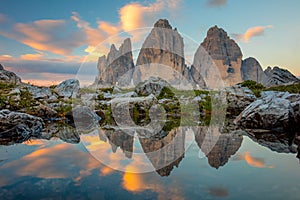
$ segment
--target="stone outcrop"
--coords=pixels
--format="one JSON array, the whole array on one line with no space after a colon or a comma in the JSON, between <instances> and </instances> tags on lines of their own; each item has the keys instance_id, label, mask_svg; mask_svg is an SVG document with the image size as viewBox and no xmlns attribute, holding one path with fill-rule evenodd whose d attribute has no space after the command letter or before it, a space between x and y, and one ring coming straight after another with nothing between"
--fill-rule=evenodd
<instances>
[{"instance_id":1,"label":"stone outcrop","mask_svg":"<svg viewBox=\"0 0 300 200\"><path fill-rule=\"evenodd\" d=\"M21 78L16 75L15 73L5 70L3 66L0 63L0 83L17 84L21 84Z\"/></svg>"},{"instance_id":2,"label":"stone outcrop","mask_svg":"<svg viewBox=\"0 0 300 200\"><path fill-rule=\"evenodd\" d=\"M155 23L153 28L150 33L147 37L143 44L138 57L136 65L138 68L134 77L139 82L145 80L150 77L145 77L149 71L151 66L151 73L154 74L155 72L162 73L163 68L168 68L181 74L185 67L184 50L184 46L183 39L176 29L172 29L172 27L166 19L160 19ZM172 79L173 73L167 74Z\"/></svg>"},{"instance_id":3,"label":"stone outcrop","mask_svg":"<svg viewBox=\"0 0 300 200\"><path fill-rule=\"evenodd\" d=\"M203 42L201 43L201 47L203 47L208 53L219 70L220 75L225 84L231 86L236 84L242 82L241 72L242 54L241 50L234 40L230 39L226 32L222 29L215 26L208 30L207 35ZM204 74L201 75L204 76Z\"/></svg>"},{"instance_id":4,"label":"stone outcrop","mask_svg":"<svg viewBox=\"0 0 300 200\"><path fill-rule=\"evenodd\" d=\"M68 115L68 120L75 126L77 130L82 131L88 131L98 127L98 123L101 119L101 117L99 116L92 110L88 107L86 106L78 106L72 109L72 114Z\"/></svg>"},{"instance_id":5,"label":"stone outcrop","mask_svg":"<svg viewBox=\"0 0 300 200\"><path fill-rule=\"evenodd\" d=\"M115 84L127 86L129 85L131 80L134 67L132 52L131 39L127 38L120 47L118 51L113 43L107 56L103 56L99 58L98 63L98 76L96 80L96 84L103 85L115 85Z\"/></svg>"},{"instance_id":6,"label":"stone outcrop","mask_svg":"<svg viewBox=\"0 0 300 200\"><path fill-rule=\"evenodd\" d=\"M263 81L263 85L267 86L268 87L276 86L278 85L291 84L295 82L299 82L299 79L296 77L291 73L288 70L277 67L274 67L273 69L270 67L269 67L263 72L265 73L267 77Z\"/></svg>"},{"instance_id":7,"label":"stone outcrop","mask_svg":"<svg viewBox=\"0 0 300 200\"><path fill-rule=\"evenodd\" d=\"M243 82L244 81L248 80L252 80L257 82L259 83L263 83L263 82L267 77L264 72L260 64L255 58L251 57L248 58L242 61L241 72Z\"/></svg>"},{"instance_id":8,"label":"stone outcrop","mask_svg":"<svg viewBox=\"0 0 300 200\"><path fill-rule=\"evenodd\" d=\"M272 130L281 132L294 133L295 123L295 119L293 107L291 102L295 103L292 97L289 93L281 92L263 92L261 98L257 100L252 103L237 117L236 121L241 127L249 129L261 129Z\"/></svg>"},{"instance_id":9,"label":"stone outcrop","mask_svg":"<svg viewBox=\"0 0 300 200\"><path fill-rule=\"evenodd\" d=\"M246 87L242 87L239 85L234 85L236 86L229 87L225 89L227 94L227 111L234 115L235 114L240 114L246 107L257 99L256 97L250 89Z\"/></svg>"},{"instance_id":10,"label":"stone outcrop","mask_svg":"<svg viewBox=\"0 0 300 200\"><path fill-rule=\"evenodd\" d=\"M28 139L33 136L40 136L42 132L44 123L42 119L28 114L6 110L1 110L0 113L0 133L1 143L8 144L11 142L22 142Z\"/></svg>"},{"instance_id":11,"label":"stone outcrop","mask_svg":"<svg viewBox=\"0 0 300 200\"><path fill-rule=\"evenodd\" d=\"M60 97L61 97L72 98L70 97L76 98L78 96L78 92L80 87L79 81L75 79L69 79L65 81L64 81L57 86L56 86L54 90L55 90Z\"/></svg>"},{"instance_id":12,"label":"stone outcrop","mask_svg":"<svg viewBox=\"0 0 300 200\"><path fill-rule=\"evenodd\" d=\"M169 84L164 80L158 77L149 77L151 78L147 80L139 85L135 88L136 93L140 95L147 96L151 94L158 96L161 92L164 87L170 87L170 84Z\"/></svg>"}]
</instances>

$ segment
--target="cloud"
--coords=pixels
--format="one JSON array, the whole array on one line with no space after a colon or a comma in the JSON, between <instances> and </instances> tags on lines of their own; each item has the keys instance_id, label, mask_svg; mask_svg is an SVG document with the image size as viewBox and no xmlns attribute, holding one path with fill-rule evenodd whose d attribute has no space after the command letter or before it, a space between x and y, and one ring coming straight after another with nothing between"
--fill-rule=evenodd
<instances>
[{"instance_id":1,"label":"cloud","mask_svg":"<svg viewBox=\"0 0 300 200\"><path fill-rule=\"evenodd\" d=\"M6 22L7 20L7 19L6 15L0 13L0 24Z\"/></svg>"},{"instance_id":2,"label":"cloud","mask_svg":"<svg viewBox=\"0 0 300 200\"><path fill-rule=\"evenodd\" d=\"M211 6L212 7L216 7L223 6L227 4L227 0L207 0L207 5Z\"/></svg>"},{"instance_id":3,"label":"cloud","mask_svg":"<svg viewBox=\"0 0 300 200\"><path fill-rule=\"evenodd\" d=\"M236 158L235 156L234 160L238 161L239 160L245 160L248 165L256 168L274 168L274 166L270 166L266 165L265 161L264 160L264 159L251 156L252 155L248 152L246 152L242 154L238 154Z\"/></svg>"},{"instance_id":4,"label":"cloud","mask_svg":"<svg viewBox=\"0 0 300 200\"><path fill-rule=\"evenodd\" d=\"M122 31L129 32L141 27L151 26L153 22L148 20L151 19L158 18L162 11L167 10L171 12L175 10L179 7L181 0L162 1L164 0L156 0L155 2L147 5L135 2L127 4L119 9L119 20L116 24L112 24L108 22L99 20L97 21L98 27L91 27L90 23L81 18L78 12L73 12L71 18L76 23L78 28L86 35L88 47L84 51L90 53L95 51L95 47L103 41L109 38ZM99 56L105 54L110 49L107 47L100 52L99 51ZM121 40L116 37L113 39L108 42L120 42ZM122 40L125 38L121 38Z\"/></svg>"},{"instance_id":5,"label":"cloud","mask_svg":"<svg viewBox=\"0 0 300 200\"><path fill-rule=\"evenodd\" d=\"M265 30L269 28L273 28L272 24L267 26L260 26L252 27L246 30L247 31L243 34L232 34L233 37L238 40L244 42L248 43L250 39L254 37L261 36L264 34Z\"/></svg>"},{"instance_id":6,"label":"cloud","mask_svg":"<svg viewBox=\"0 0 300 200\"><path fill-rule=\"evenodd\" d=\"M72 54L74 49L81 46L85 44L85 39L83 35L79 31L75 31L71 29L70 25L64 20L39 20L29 23L18 23L13 25L10 30L1 30L0 35L16 40L36 50L49 52L61 55L67 55Z\"/></svg>"}]
</instances>

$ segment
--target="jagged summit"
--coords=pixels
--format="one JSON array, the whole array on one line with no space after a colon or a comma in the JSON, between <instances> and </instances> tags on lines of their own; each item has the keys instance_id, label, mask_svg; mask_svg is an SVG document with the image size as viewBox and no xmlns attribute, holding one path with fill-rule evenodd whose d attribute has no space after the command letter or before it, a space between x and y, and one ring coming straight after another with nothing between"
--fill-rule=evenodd
<instances>
[{"instance_id":1,"label":"jagged summit","mask_svg":"<svg viewBox=\"0 0 300 200\"><path fill-rule=\"evenodd\" d=\"M172 28L172 26L170 25L168 20L166 19L159 19L154 25L154 27L161 28L173 29Z\"/></svg>"},{"instance_id":2,"label":"jagged summit","mask_svg":"<svg viewBox=\"0 0 300 200\"><path fill-rule=\"evenodd\" d=\"M274 86L286 84L290 84L295 82L299 82L299 79L290 72L288 70L280 68L276 66L273 69L269 66L264 72L267 77L263 82L264 85L267 86Z\"/></svg>"},{"instance_id":3,"label":"jagged summit","mask_svg":"<svg viewBox=\"0 0 300 200\"><path fill-rule=\"evenodd\" d=\"M131 77L127 73L133 70L134 66L132 52L131 42L130 38L126 38L120 47L118 51L114 44L112 44L109 52L106 57L105 55L100 57L98 60L98 77L96 78L96 82L97 84L106 85L112 85L116 84L121 81L130 82Z\"/></svg>"}]
</instances>

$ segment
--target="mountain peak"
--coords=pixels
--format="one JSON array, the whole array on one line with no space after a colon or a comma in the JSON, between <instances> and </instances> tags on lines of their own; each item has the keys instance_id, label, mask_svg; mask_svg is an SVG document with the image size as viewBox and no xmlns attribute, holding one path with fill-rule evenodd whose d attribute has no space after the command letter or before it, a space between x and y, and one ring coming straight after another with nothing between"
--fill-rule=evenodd
<instances>
[{"instance_id":1,"label":"mountain peak","mask_svg":"<svg viewBox=\"0 0 300 200\"><path fill-rule=\"evenodd\" d=\"M166 19L159 19L154 25L154 27L163 28L172 29L172 26L170 25L168 20Z\"/></svg>"},{"instance_id":2,"label":"mountain peak","mask_svg":"<svg viewBox=\"0 0 300 200\"><path fill-rule=\"evenodd\" d=\"M0 70L4 70L4 68L0 63Z\"/></svg>"}]
</instances>

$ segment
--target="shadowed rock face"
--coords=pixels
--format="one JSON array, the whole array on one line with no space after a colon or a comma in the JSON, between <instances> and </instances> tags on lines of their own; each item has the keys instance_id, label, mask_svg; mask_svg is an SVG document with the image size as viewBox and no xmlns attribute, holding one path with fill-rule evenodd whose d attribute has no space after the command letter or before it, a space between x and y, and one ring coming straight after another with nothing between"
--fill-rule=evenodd
<instances>
[{"instance_id":1,"label":"shadowed rock face","mask_svg":"<svg viewBox=\"0 0 300 200\"><path fill-rule=\"evenodd\" d=\"M106 142L106 139L108 139L111 146L112 150L114 153L116 152L118 147L122 150L127 158L131 158L133 153L133 149L134 137L121 130L99 130L99 135L101 140Z\"/></svg>"},{"instance_id":2,"label":"shadowed rock face","mask_svg":"<svg viewBox=\"0 0 300 200\"><path fill-rule=\"evenodd\" d=\"M196 133L195 131L195 139L200 149L205 153L208 160L210 166L215 168L217 169L222 166L223 166L228 162L230 157L236 153L240 147L242 143L243 138L240 134L236 133L226 134L221 134L218 139L217 142L209 152L205 152L205 149L201 149L206 135L207 133L208 127L200 127Z\"/></svg>"},{"instance_id":3,"label":"shadowed rock face","mask_svg":"<svg viewBox=\"0 0 300 200\"><path fill-rule=\"evenodd\" d=\"M226 81L226 85L234 85L238 83L242 82L241 71L242 53L239 47L234 40L230 39L226 32L222 29L215 26L208 30L206 37L201 45L208 53L211 57L218 68L222 79Z\"/></svg>"},{"instance_id":4,"label":"shadowed rock face","mask_svg":"<svg viewBox=\"0 0 300 200\"><path fill-rule=\"evenodd\" d=\"M280 85L286 84L290 84L295 82L299 82L299 79L289 72L288 70L282 69L278 67L274 67L273 69L270 67L269 67L263 72L265 73L267 77L263 80L263 84L268 87Z\"/></svg>"},{"instance_id":5,"label":"shadowed rock face","mask_svg":"<svg viewBox=\"0 0 300 200\"><path fill-rule=\"evenodd\" d=\"M3 66L0 63L0 83L17 84L21 84L21 78L16 75L15 73L8 71L4 70Z\"/></svg>"},{"instance_id":6,"label":"shadowed rock face","mask_svg":"<svg viewBox=\"0 0 300 200\"><path fill-rule=\"evenodd\" d=\"M170 67L180 73L182 73L185 65L184 54L184 46L183 39L176 29L173 30L167 19L159 19L154 25L154 27L149 34L144 42L139 54L136 65L144 65L155 64L155 63L163 65Z\"/></svg>"},{"instance_id":7,"label":"shadowed rock face","mask_svg":"<svg viewBox=\"0 0 300 200\"><path fill-rule=\"evenodd\" d=\"M131 79L132 73L134 66L132 54L131 39L127 38L120 47L118 51L113 43L111 47L109 52L107 56L103 56L99 58L97 68L98 66L98 76L95 82L101 85L114 85L118 82L121 82L118 84L129 84Z\"/></svg>"},{"instance_id":8,"label":"shadowed rock face","mask_svg":"<svg viewBox=\"0 0 300 200\"><path fill-rule=\"evenodd\" d=\"M255 81L259 83L263 83L263 82L267 77L264 72L260 64L255 58L250 57L242 61L241 72L243 81L250 80L251 80Z\"/></svg>"},{"instance_id":9,"label":"shadowed rock face","mask_svg":"<svg viewBox=\"0 0 300 200\"><path fill-rule=\"evenodd\" d=\"M184 128L175 128L168 133L165 137L159 138L139 138L143 150L160 176L169 176L175 165L177 168L179 164L182 159L183 159L185 150L185 132Z\"/></svg>"}]
</instances>

